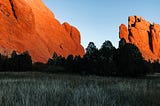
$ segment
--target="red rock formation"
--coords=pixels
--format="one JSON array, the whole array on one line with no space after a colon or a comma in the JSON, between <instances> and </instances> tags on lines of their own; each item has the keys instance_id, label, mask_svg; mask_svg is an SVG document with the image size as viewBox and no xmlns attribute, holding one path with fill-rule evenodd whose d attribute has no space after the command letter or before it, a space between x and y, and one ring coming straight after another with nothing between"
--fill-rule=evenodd
<instances>
[{"instance_id":1,"label":"red rock formation","mask_svg":"<svg viewBox=\"0 0 160 106\"><path fill-rule=\"evenodd\" d=\"M81 46L80 35L79 31L74 27L70 25L67 23L65 23L61 25L59 21L55 18L54 14L43 4L42 0L0 0L0 53L4 55L10 55L13 50L17 51L19 53L23 52L27 50L30 54L31 55L34 62L36 61L45 62L49 59L48 58L52 57L53 52L57 52L60 55L67 56L70 54L77 55L81 55L81 57L84 53L84 48Z\"/></svg>"},{"instance_id":2,"label":"red rock formation","mask_svg":"<svg viewBox=\"0 0 160 106\"><path fill-rule=\"evenodd\" d=\"M124 38L125 39L127 43L132 43L136 45L140 50L142 53L143 57L147 60L155 60L160 59L160 25L153 23L155 24L149 24L151 23L145 20L141 17L137 16L130 16L128 19L128 28L123 24L121 24L120 29L120 36L119 34L120 39Z\"/></svg>"}]
</instances>

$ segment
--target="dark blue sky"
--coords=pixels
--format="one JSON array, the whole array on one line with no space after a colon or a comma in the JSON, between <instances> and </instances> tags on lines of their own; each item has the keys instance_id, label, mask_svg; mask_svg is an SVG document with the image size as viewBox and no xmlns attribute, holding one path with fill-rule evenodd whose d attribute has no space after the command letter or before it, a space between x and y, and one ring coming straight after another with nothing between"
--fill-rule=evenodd
<instances>
[{"instance_id":1,"label":"dark blue sky","mask_svg":"<svg viewBox=\"0 0 160 106\"><path fill-rule=\"evenodd\" d=\"M128 16L132 15L136 15L141 16L152 23L154 22L159 23L160 23L160 0L43 0L48 7L53 11L57 19L62 23L66 21L78 28L81 33L81 35L82 45L86 48L89 42L93 41L97 47L100 47L105 40L109 40L112 41L113 45L117 47L119 39L119 26L122 22L123 23L127 25L128 20Z\"/></svg>"}]
</instances>

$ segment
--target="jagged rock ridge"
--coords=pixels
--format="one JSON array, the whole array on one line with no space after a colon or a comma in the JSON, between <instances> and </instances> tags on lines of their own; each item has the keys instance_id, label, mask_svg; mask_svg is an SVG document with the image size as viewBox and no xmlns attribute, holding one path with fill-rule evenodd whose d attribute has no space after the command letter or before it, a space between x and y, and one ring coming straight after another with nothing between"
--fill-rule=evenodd
<instances>
[{"instance_id":1,"label":"jagged rock ridge","mask_svg":"<svg viewBox=\"0 0 160 106\"><path fill-rule=\"evenodd\" d=\"M81 45L80 43L81 43L80 33L76 28L72 26L67 23L65 23L61 25L59 21L55 18L54 14L46 7L42 1L43 0L0 0L0 53L4 55L10 55L13 50L17 51L19 53L23 52L27 50L30 54L31 55L34 62L36 61L45 62L49 59L48 58L52 57L53 52L57 52L58 54L63 56L67 56L70 54L77 55L81 55L81 57L84 53L84 49Z\"/></svg>"},{"instance_id":2,"label":"jagged rock ridge","mask_svg":"<svg viewBox=\"0 0 160 106\"><path fill-rule=\"evenodd\" d=\"M150 61L159 60L160 58L160 25L159 25L155 23L151 24L151 23L143 19L142 17L138 16L130 16L128 19L128 28L123 24L120 25L120 31L119 35L120 39L124 38L125 39L127 43L132 43L136 45L140 50L143 56L146 60L152 60Z\"/></svg>"}]
</instances>

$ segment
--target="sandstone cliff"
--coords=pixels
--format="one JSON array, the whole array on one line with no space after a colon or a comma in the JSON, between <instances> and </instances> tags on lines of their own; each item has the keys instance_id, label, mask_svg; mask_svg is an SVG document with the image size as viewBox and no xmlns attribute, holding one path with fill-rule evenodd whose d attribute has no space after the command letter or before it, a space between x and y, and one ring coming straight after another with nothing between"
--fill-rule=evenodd
<instances>
[{"instance_id":1,"label":"sandstone cliff","mask_svg":"<svg viewBox=\"0 0 160 106\"><path fill-rule=\"evenodd\" d=\"M81 55L81 57L84 53L84 48L81 46L80 33L76 28L72 26L67 23L65 23L61 25L59 21L55 18L54 14L46 7L42 1L43 0L0 0L0 53L4 55L10 55L13 50L17 51L19 53L23 52L27 50L30 54L31 55L34 62L36 61L45 62L51 57L54 51L58 53L59 55L66 56L70 54L77 55Z\"/></svg>"},{"instance_id":2,"label":"sandstone cliff","mask_svg":"<svg viewBox=\"0 0 160 106\"><path fill-rule=\"evenodd\" d=\"M127 43L132 43L136 45L140 50L141 51L143 56L146 60L150 60L153 61L159 59L160 59L160 25L154 23L152 24L149 22L145 20L141 17L137 16L130 16L128 19L128 28L123 24L120 25L120 31L119 35L120 39L124 38L125 39Z\"/></svg>"}]
</instances>

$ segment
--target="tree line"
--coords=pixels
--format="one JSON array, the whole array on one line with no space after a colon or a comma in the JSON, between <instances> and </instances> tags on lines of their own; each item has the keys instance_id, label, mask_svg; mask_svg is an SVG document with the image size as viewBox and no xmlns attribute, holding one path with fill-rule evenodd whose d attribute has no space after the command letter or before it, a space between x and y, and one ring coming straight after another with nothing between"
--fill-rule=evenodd
<instances>
[{"instance_id":1,"label":"tree line","mask_svg":"<svg viewBox=\"0 0 160 106\"><path fill-rule=\"evenodd\" d=\"M97 48L93 42L89 42L88 47L87 46L85 55L83 57L70 55L66 58L57 55L57 53L54 53L52 58L49 59L47 63L47 67L44 67L46 72L50 72L57 73L61 72L68 73L86 75L90 75L109 76L125 76L132 77L143 76L147 74L156 72L160 72L160 65L158 60L152 63L150 61L146 61L142 56L141 52L139 50L134 44L126 43L125 39L121 39L119 42L119 47L116 49L112 44L110 41L105 41L102 45L100 49Z\"/></svg>"},{"instance_id":2,"label":"tree line","mask_svg":"<svg viewBox=\"0 0 160 106\"><path fill-rule=\"evenodd\" d=\"M12 53L10 58L0 55L0 71L9 71L13 72L18 71L16 72L27 71L35 71L51 73L65 73L72 74L89 75L110 76L123 76L132 77L143 76L149 73L160 72L160 65L158 60L152 63L148 61L147 61L143 58L141 53L137 47L133 44L128 43L123 39L122 38L119 42L119 47L116 49L112 44L110 41L105 41L102 45L100 49L97 48L93 42L89 42L88 47L87 46L85 55L83 57L70 55L66 58L58 55L56 54L58 53L54 52L52 58L50 58L46 64L38 62L32 64L32 60L31 57L28 52L25 52L21 54L17 54L14 50Z\"/></svg>"}]
</instances>

